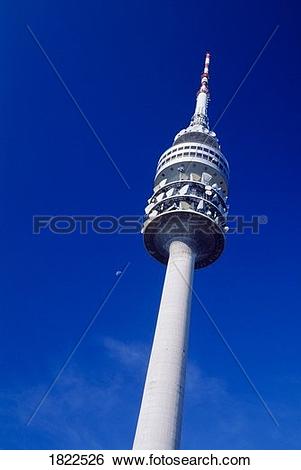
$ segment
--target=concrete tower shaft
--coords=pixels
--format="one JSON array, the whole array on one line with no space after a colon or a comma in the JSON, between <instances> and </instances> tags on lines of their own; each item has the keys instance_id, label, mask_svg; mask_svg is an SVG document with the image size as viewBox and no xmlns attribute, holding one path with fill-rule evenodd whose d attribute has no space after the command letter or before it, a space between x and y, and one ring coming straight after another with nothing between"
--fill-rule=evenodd
<instances>
[{"instance_id":1,"label":"concrete tower shaft","mask_svg":"<svg viewBox=\"0 0 301 470\"><path fill-rule=\"evenodd\" d=\"M170 246L170 254L165 279L151 355L149 363L144 392L133 449L177 449L180 443L181 413L184 390L186 355L188 338L191 292L190 286L192 285L193 277L195 254L192 249L182 242L178 241L173 241Z\"/></svg>"},{"instance_id":2,"label":"concrete tower shaft","mask_svg":"<svg viewBox=\"0 0 301 470\"><path fill-rule=\"evenodd\" d=\"M153 193L145 210L146 216L143 231L145 247L154 258L167 265L166 274L156 329L136 432L134 444L134 449L177 449L180 442L181 423L190 310L191 292L194 269L204 267L215 261L223 251L226 230L229 168L214 132L209 130L208 112L209 92L208 86L210 55L207 52L195 109L189 126L177 134L171 147L162 154L157 165Z\"/></svg>"}]
</instances>

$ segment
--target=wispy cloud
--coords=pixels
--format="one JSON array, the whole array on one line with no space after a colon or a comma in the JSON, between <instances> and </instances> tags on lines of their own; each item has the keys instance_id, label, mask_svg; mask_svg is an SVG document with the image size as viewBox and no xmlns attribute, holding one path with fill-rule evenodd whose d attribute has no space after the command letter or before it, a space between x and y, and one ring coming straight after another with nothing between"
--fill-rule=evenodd
<instances>
[{"instance_id":1,"label":"wispy cloud","mask_svg":"<svg viewBox=\"0 0 301 470\"><path fill-rule=\"evenodd\" d=\"M216 401L217 397L220 401L220 399L227 396L227 391L225 382L218 378L214 377L206 377L199 366L193 362L189 362L187 367L186 390L186 395L192 405L196 405L202 402L207 401Z\"/></svg>"},{"instance_id":2,"label":"wispy cloud","mask_svg":"<svg viewBox=\"0 0 301 470\"><path fill-rule=\"evenodd\" d=\"M8 393L0 393L2 430L0 434L11 433L12 437L12 448L29 448L38 442L41 448L105 448L130 448L133 436L148 358L149 346L136 341L130 342L110 337L98 339L98 347L101 343L102 369L97 361L90 364L88 371L75 362L68 369L52 392L31 427L25 426L28 412L41 394L42 383L33 388L20 390L8 398ZM271 440L271 428L265 425L266 416L261 411L256 400L250 400L250 394L244 395L231 386L220 377L208 376L197 363L188 361L183 428L183 448L254 448L258 447L258 428L263 436L266 429ZM296 447L300 435L281 437L275 428L273 438L280 448L286 446ZM296 423L300 418L300 411L287 405L287 409L283 409L283 415L294 412Z\"/></svg>"},{"instance_id":3,"label":"wispy cloud","mask_svg":"<svg viewBox=\"0 0 301 470\"><path fill-rule=\"evenodd\" d=\"M99 305L96 311L90 319L89 323L87 325L81 333L77 341L68 355L65 359L60 368L42 396L41 397L30 416L27 422L27 425L30 425L33 419L46 401L52 390L55 386L61 377L63 373L71 361L74 355L90 330L94 324L96 320L102 311L107 302L115 290L118 284L124 275L130 264L129 262L128 262L118 277L107 292L107 293Z\"/></svg>"},{"instance_id":4,"label":"wispy cloud","mask_svg":"<svg viewBox=\"0 0 301 470\"><path fill-rule=\"evenodd\" d=\"M103 344L107 352L111 358L117 360L123 366L137 369L142 367L146 365L147 357L148 354L147 347L145 344L137 342L132 342L128 343L112 338L107 337L103 339Z\"/></svg>"},{"instance_id":5,"label":"wispy cloud","mask_svg":"<svg viewBox=\"0 0 301 470\"><path fill-rule=\"evenodd\" d=\"M13 445L13 448L31 448L31 441L39 442L40 448L101 448L109 445L105 438L106 434L106 428L110 429L110 419L115 410L123 406L124 379L118 375L109 376L104 380L94 374L90 377L84 374L82 370L75 366L68 369L58 385L49 396L47 401L31 427L26 426L26 420L28 413L36 399L40 395L43 384L15 392L13 395L0 395L1 409L0 417L2 425L2 432L12 431L18 443Z\"/></svg>"},{"instance_id":6,"label":"wispy cloud","mask_svg":"<svg viewBox=\"0 0 301 470\"><path fill-rule=\"evenodd\" d=\"M26 426L26 421L29 413L44 388L45 384L39 382L36 386L17 391L12 395L0 394L0 417L2 424L2 433L11 432L14 436L12 442L18 441L19 448L31 448L31 442L39 442L40 448L127 448L131 446L132 437L143 379L143 375L147 365L147 346L137 342L127 342L108 337L100 339L102 360L102 368L99 367L99 362L93 357L89 370L84 370L75 360L67 369L49 395L47 400L30 427ZM17 448L16 444L12 444L12 448ZM123 417L116 421L118 415Z\"/></svg>"},{"instance_id":7,"label":"wispy cloud","mask_svg":"<svg viewBox=\"0 0 301 470\"><path fill-rule=\"evenodd\" d=\"M183 438L183 448L189 449L196 448L200 449L205 448L210 448L213 441L215 448L227 448L227 445L231 447L235 448L235 442L242 441L242 436L248 436L249 420L252 414L251 407L239 397L232 395L229 391L226 382L218 377L207 376L195 362L189 362L187 369L187 374L185 400L184 415Z\"/></svg>"}]
</instances>

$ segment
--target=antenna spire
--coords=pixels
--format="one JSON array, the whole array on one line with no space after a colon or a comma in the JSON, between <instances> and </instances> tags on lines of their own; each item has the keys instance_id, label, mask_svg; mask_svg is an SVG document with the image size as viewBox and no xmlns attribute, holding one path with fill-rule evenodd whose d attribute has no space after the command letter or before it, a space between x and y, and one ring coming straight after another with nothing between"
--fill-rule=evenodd
<instances>
[{"instance_id":1,"label":"antenna spire","mask_svg":"<svg viewBox=\"0 0 301 470\"><path fill-rule=\"evenodd\" d=\"M210 58L210 54L211 53L207 52L205 58L204 70L202 75L201 76L201 86L199 92L203 92L207 94L209 94L208 84L209 76L209 70Z\"/></svg>"},{"instance_id":2,"label":"antenna spire","mask_svg":"<svg viewBox=\"0 0 301 470\"><path fill-rule=\"evenodd\" d=\"M201 76L201 82L199 90L197 94L197 100L196 105L195 112L192 118L191 125L200 125L209 130L209 122L207 113L209 98L209 86L208 88L209 74L210 54L211 53L207 52L205 58L204 68L203 72Z\"/></svg>"}]
</instances>

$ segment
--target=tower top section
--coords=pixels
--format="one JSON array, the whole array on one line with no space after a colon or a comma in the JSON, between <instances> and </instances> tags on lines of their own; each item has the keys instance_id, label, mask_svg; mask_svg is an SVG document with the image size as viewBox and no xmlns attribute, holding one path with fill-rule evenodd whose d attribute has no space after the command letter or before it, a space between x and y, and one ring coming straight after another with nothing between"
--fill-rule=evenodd
<instances>
[{"instance_id":1,"label":"tower top section","mask_svg":"<svg viewBox=\"0 0 301 470\"><path fill-rule=\"evenodd\" d=\"M204 267L212 263L219 257L223 250L225 238L228 209L227 205L229 169L228 162L222 153L215 133L210 131L207 113L209 97L209 74L210 54L206 52L204 69L201 75L201 81L197 96L195 110L189 126L182 130L177 134L173 143L161 156L158 163L154 184L153 194L149 199L145 210L146 214L143 230L145 246L152 256L163 263L168 262L170 244L175 240L184 242L192 249L195 255L195 269Z\"/></svg>"},{"instance_id":2,"label":"tower top section","mask_svg":"<svg viewBox=\"0 0 301 470\"><path fill-rule=\"evenodd\" d=\"M189 141L193 137L193 140L201 142L205 139L211 142L212 146L219 148L218 140L217 140L215 132L209 130L208 105L210 100L209 85L209 68L211 57L211 55L208 51L205 56L205 60L203 72L201 75L201 80L200 87L197 94L195 110L188 127L180 131L175 137L174 144L184 142L189 138ZM192 136L193 132L194 136Z\"/></svg>"}]
</instances>

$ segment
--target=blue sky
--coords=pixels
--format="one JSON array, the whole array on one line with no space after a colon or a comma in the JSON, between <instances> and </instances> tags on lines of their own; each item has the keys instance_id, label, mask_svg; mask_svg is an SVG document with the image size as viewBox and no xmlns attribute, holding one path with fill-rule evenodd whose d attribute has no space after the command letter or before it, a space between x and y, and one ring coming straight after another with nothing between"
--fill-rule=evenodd
<instances>
[{"instance_id":1,"label":"blue sky","mask_svg":"<svg viewBox=\"0 0 301 470\"><path fill-rule=\"evenodd\" d=\"M298 243L300 238L298 175L300 171L298 124L300 105L300 65L298 61L298 3L263 1L115 1L49 1L3 2L0 29L1 238L1 334L0 447L9 449L86 448L122 449L131 448L165 269L146 254L140 235L55 235L45 231L39 236L32 235L33 214L142 214L151 190L157 159L171 143L176 132L188 124L191 117L205 50L212 52L210 121L214 125L278 24L277 30L215 129L231 166L230 199L232 214L266 214L268 222L258 234L230 235L223 256L209 268L196 272L194 287L280 425L276 426L198 303L193 298L187 385L184 414L182 447L186 449L294 449L300 447L301 431L300 319ZM30 425L25 425L115 280L117 271L130 262L129 267ZM26 25L34 32L132 189L128 190L36 44Z\"/></svg>"}]
</instances>

